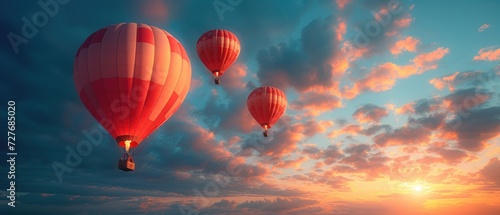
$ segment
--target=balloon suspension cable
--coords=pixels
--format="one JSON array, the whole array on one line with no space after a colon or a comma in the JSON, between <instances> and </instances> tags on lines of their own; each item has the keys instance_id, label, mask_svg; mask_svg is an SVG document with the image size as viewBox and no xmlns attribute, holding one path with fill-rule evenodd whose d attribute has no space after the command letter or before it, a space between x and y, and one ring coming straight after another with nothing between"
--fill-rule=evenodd
<instances>
[{"instance_id":1,"label":"balloon suspension cable","mask_svg":"<svg viewBox=\"0 0 500 215\"><path fill-rule=\"evenodd\" d=\"M145 139L147 140L142 141L141 144L137 145L139 146L135 148L134 153L136 155L138 155L144 148L147 142L148 142L149 136Z\"/></svg>"},{"instance_id":2,"label":"balloon suspension cable","mask_svg":"<svg viewBox=\"0 0 500 215\"><path fill-rule=\"evenodd\" d=\"M219 71L215 71L217 72L214 72L214 77L215 75L214 81L216 85L219 85L220 83L219 75Z\"/></svg>"}]
</instances>

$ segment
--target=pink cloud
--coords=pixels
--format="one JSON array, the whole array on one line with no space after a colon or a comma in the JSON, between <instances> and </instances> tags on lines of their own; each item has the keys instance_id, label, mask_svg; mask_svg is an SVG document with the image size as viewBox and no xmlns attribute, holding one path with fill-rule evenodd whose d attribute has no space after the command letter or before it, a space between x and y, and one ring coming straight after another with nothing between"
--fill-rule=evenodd
<instances>
[{"instance_id":1,"label":"pink cloud","mask_svg":"<svg viewBox=\"0 0 500 215\"><path fill-rule=\"evenodd\" d=\"M465 151L448 147L448 144L437 144L437 145L429 147L426 152L433 153L434 153L440 156L441 157L435 161L440 162L451 164L455 164L469 161L469 162L476 158L475 156L471 155L470 155Z\"/></svg>"},{"instance_id":2,"label":"pink cloud","mask_svg":"<svg viewBox=\"0 0 500 215\"><path fill-rule=\"evenodd\" d=\"M341 107L342 103L340 99L333 95L329 95L324 93L308 92L300 95L298 99L290 103L290 107L295 110L306 110L306 116L317 116L325 112L334 110Z\"/></svg>"},{"instance_id":3,"label":"pink cloud","mask_svg":"<svg viewBox=\"0 0 500 215\"><path fill-rule=\"evenodd\" d=\"M491 26L488 24L484 24L480 26L478 30L478 32L482 32L489 28Z\"/></svg>"},{"instance_id":4,"label":"pink cloud","mask_svg":"<svg viewBox=\"0 0 500 215\"><path fill-rule=\"evenodd\" d=\"M284 157L289 155L297 150L299 143L308 139L319 133L325 132L333 122L329 121L322 121L318 122L314 120L298 123L293 123L291 117L284 116L271 131L270 136L273 138L262 140L258 137L252 137L244 141L241 153L249 156L254 150L258 152L260 156L269 158L273 161L281 160ZM279 127L283 129L275 130Z\"/></svg>"},{"instance_id":5,"label":"pink cloud","mask_svg":"<svg viewBox=\"0 0 500 215\"><path fill-rule=\"evenodd\" d=\"M414 126L404 126L394 130L390 132L382 133L374 137L373 139L376 145L383 147L397 145L421 145L426 144L430 141L431 135L431 130L427 129L422 126L412 127Z\"/></svg>"},{"instance_id":6,"label":"pink cloud","mask_svg":"<svg viewBox=\"0 0 500 215\"><path fill-rule=\"evenodd\" d=\"M494 157L490 159L487 165L482 168L479 172L479 173L486 181L494 183L498 187L500 188L500 160L498 157Z\"/></svg>"},{"instance_id":7,"label":"pink cloud","mask_svg":"<svg viewBox=\"0 0 500 215\"><path fill-rule=\"evenodd\" d=\"M145 1L141 6L141 11L142 15L153 21L160 23L164 23L167 21L168 13L168 8L165 2L161 0L151 0L149 1Z\"/></svg>"},{"instance_id":8,"label":"pink cloud","mask_svg":"<svg viewBox=\"0 0 500 215\"><path fill-rule=\"evenodd\" d=\"M494 49L493 47L490 47L486 48L481 48L476 56L474 56L473 60L478 61L480 60L485 61L493 61L500 60L500 48L496 49Z\"/></svg>"},{"instance_id":9,"label":"pink cloud","mask_svg":"<svg viewBox=\"0 0 500 215\"><path fill-rule=\"evenodd\" d=\"M371 104L367 104L357 109L353 114L353 118L357 120L360 123L379 123L382 118L388 115L388 111L385 108L376 106L376 105Z\"/></svg>"},{"instance_id":10,"label":"pink cloud","mask_svg":"<svg viewBox=\"0 0 500 215\"><path fill-rule=\"evenodd\" d=\"M299 168L302 164L303 163L309 159L305 156L304 157L300 157L296 159L286 160L281 160L277 162L274 163L274 167L281 168Z\"/></svg>"},{"instance_id":11,"label":"pink cloud","mask_svg":"<svg viewBox=\"0 0 500 215\"><path fill-rule=\"evenodd\" d=\"M410 36L406 38L398 41L391 47L390 46L390 51L393 55L397 55L401 54L402 51L415 52L417 47L420 43L421 42L417 39L413 37Z\"/></svg>"},{"instance_id":12,"label":"pink cloud","mask_svg":"<svg viewBox=\"0 0 500 215\"><path fill-rule=\"evenodd\" d=\"M223 82L222 87L230 94L237 92L241 92L241 90L245 90L246 88L246 83L244 79L247 75L247 69L248 69L246 65L240 63L236 63L231 66L228 71L223 74L225 75L221 77L221 81Z\"/></svg>"}]
</instances>

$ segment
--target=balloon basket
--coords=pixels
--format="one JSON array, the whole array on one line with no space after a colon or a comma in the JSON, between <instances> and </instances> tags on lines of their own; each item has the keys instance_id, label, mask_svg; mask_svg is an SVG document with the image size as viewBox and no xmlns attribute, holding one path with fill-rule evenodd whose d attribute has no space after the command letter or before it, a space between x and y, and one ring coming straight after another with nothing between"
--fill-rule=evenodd
<instances>
[{"instance_id":1,"label":"balloon basket","mask_svg":"<svg viewBox=\"0 0 500 215\"><path fill-rule=\"evenodd\" d=\"M217 78L215 79L214 80L215 84L218 85L220 84L220 80Z\"/></svg>"},{"instance_id":2,"label":"balloon basket","mask_svg":"<svg viewBox=\"0 0 500 215\"><path fill-rule=\"evenodd\" d=\"M134 171L135 169L135 164L131 155L132 154L124 154L124 155L118 162L118 167L119 169L127 172L128 171Z\"/></svg>"}]
</instances>

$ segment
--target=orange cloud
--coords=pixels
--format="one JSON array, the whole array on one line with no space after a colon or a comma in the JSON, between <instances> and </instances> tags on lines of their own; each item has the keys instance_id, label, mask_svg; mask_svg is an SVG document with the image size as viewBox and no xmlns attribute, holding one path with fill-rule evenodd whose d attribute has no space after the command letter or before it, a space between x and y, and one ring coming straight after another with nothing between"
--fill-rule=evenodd
<instances>
[{"instance_id":1,"label":"orange cloud","mask_svg":"<svg viewBox=\"0 0 500 215\"><path fill-rule=\"evenodd\" d=\"M353 44L348 41L347 41L343 43L340 54L345 57L348 61L348 62L352 62L368 54L370 50L366 47L362 47L358 48L353 46Z\"/></svg>"},{"instance_id":2,"label":"orange cloud","mask_svg":"<svg viewBox=\"0 0 500 215\"><path fill-rule=\"evenodd\" d=\"M395 111L396 113L401 115L402 114L406 114L413 113L416 111L413 108L413 106L416 104L413 102L406 104L399 108L396 108Z\"/></svg>"},{"instance_id":3,"label":"orange cloud","mask_svg":"<svg viewBox=\"0 0 500 215\"><path fill-rule=\"evenodd\" d=\"M386 125L372 125L365 128L361 127L360 125L354 124L349 124L339 129L334 130L329 133L328 134L328 138L332 139L337 137L340 135L361 135L370 136L375 134L378 133L383 130L387 131L390 130L390 126Z\"/></svg>"},{"instance_id":4,"label":"orange cloud","mask_svg":"<svg viewBox=\"0 0 500 215\"><path fill-rule=\"evenodd\" d=\"M395 20L394 24L398 27L408 27L411 23L414 20L410 17L408 16L397 20Z\"/></svg>"},{"instance_id":5,"label":"orange cloud","mask_svg":"<svg viewBox=\"0 0 500 215\"><path fill-rule=\"evenodd\" d=\"M342 106L342 102L337 96L313 92L308 92L300 95L298 99L292 102L290 105L291 108L297 110L306 110L305 116L317 116L325 112L334 110Z\"/></svg>"},{"instance_id":6,"label":"orange cloud","mask_svg":"<svg viewBox=\"0 0 500 215\"><path fill-rule=\"evenodd\" d=\"M279 168L299 168L302 164L303 163L308 160L308 157L304 156L296 159L290 160L283 160L279 161L273 165L276 167Z\"/></svg>"},{"instance_id":7,"label":"orange cloud","mask_svg":"<svg viewBox=\"0 0 500 215\"><path fill-rule=\"evenodd\" d=\"M342 9L349 3L350 3L350 0L336 0L336 2L339 8Z\"/></svg>"},{"instance_id":8,"label":"orange cloud","mask_svg":"<svg viewBox=\"0 0 500 215\"><path fill-rule=\"evenodd\" d=\"M342 41L343 39L343 35L346 33L347 29L347 25L345 21L346 20L340 19L339 19L338 23L339 22L337 27L335 31L337 41Z\"/></svg>"},{"instance_id":9,"label":"orange cloud","mask_svg":"<svg viewBox=\"0 0 500 215\"><path fill-rule=\"evenodd\" d=\"M455 72L454 74L440 78L435 78L430 80L429 83L433 85L436 88L440 90L444 88L444 87L448 87L449 90L452 91L455 89L452 83L454 82L459 72Z\"/></svg>"},{"instance_id":10,"label":"orange cloud","mask_svg":"<svg viewBox=\"0 0 500 215\"><path fill-rule=\"evenodd\" d=\"M490 47L486 48L481 48L476 56L474 56L473 60L478 61L480 60L485 61L491 61L500 60L500 48L496 49L494 49L493 47Z\"/></svg>"},{"instance_id":11,"label":"orange cloud","mask_svg":"<svg viewBox=\"0 0 500 215\"><path fill-rule=\"evenodd\" d=\"M352 88L345 90L344 97L348 99L352 99L361 93L366 91L370 91L379 92L391 89L396 81L398 70L400 68L398 65L388 62L390 63L385 63L374 68L368 75L368 76L356 82Z\"/></svg>"},{"instance_id":12,"label":"orange cloud","mask_svg":"<svg viewBox=\"0 0 500 215\"><path fill-rule=\"evenodd\" d=\"M420 55L413 59L413 63L418 67L422 69L428 70L437 68L437 61L441 59L447 54L449 53L449 49L447 48L439 47L439 48L431 52Z\"/></svg>"},{"instance_id":13,"label":"orange cloud","mask_svg":"<svg viewBox=\"0 0 500 215\"><path fill-rule=\"evenodd\" d=\"M403 51L415 52L418 44L420 44L420 41L417 39L413 37L410 36L406 38L398 41L391 47L390 48L390 52L394 55L398 55Z\"/></svg>"},{"instance_id":14,"label":"orange cloud","mask_svg":"<svg viewBox=\"0 0 500 215\"><path fill-rule=\"evenodd\" d=\"M406 65L402 66L389 62L374 67L366 77L356 82L351 88L345 87L343 97L349 99L354 98L361 93L367 91L380 92L392 89L397 79L402 79L414 75L421 74L426 71L437 68L437 62L448 53L448 48L439 47L439 48L431 52L422 54L416 57L412 60L413 64Z\"/></svg>"}]
</instances>

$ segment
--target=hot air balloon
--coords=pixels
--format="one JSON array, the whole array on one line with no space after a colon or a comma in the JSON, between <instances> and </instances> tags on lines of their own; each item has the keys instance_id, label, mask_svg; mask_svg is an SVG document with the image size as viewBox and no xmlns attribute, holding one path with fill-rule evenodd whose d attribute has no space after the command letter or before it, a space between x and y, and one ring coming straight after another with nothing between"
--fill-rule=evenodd
<instances>
[{"instance_id":1,"label":"hot air balloon","mask_svg":"<svg viewBox=\"0 0 500 215\"><path fill-rule=\"evenodd\" d=\"M266 137L268 136L268 129L272 127L275 122L282 116L286 109L287 101L285 94L277 88L269 86L265 86L257 88L250 93L247 99L247 107L249 111L253 117L264 129L263 135Z\"/></svg>"},{"instance_id":2,"label":"hot air balloon","mask_svg":"<svg viewBox=\"0 0 500 215\"><path fill-rule=\"evenodd\" d=\"M200 59L209 71L213 74L214 78L215 84L219 84L220 82L219 77L223 75L226 70L235 62L240 52L240 43L238 39L234 34L227 30L218 29L214 29L206 32L199 38L196 45L197 53Z\"/></svg>"},{"instance_id":3,"label":"hot air balloon","mask_svg":"<svg viewBox=\"0 0 500 215\"><path fill-rule=\"evenodd\" d=\"M82 102L91 114L114 138L120 147L125 148L125 154L119 162L119 168L125 171L135 170L135 165L129 150L136 147L150 134L161 125L179 108L186 96L190 87L191 73L190 61L181 43L166 31L156 27L143 24L129 23L121 23L102 28L89 36L77 51L74 62L74 83L78 94Z\"/></svg>"}]
</instances>

